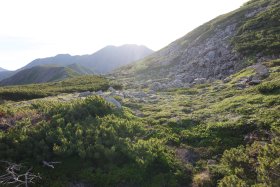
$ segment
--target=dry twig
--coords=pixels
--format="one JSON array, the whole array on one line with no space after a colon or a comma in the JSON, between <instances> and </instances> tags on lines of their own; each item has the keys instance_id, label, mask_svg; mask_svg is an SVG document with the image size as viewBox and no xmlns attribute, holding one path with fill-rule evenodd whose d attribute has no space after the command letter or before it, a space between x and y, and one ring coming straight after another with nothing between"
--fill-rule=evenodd
<instances>
[{"instance_id":1,"label":"dry twig","mask_svg":"<svg viewBox=\"0 0 280 187\"><path fill-rule=\"evenodd\" d=\"M21 170L23 166L21 164L17 164L5 161L0 161L7 164L6 173L2 175L0 175L0 184L14 184L18 187L23 185L26 187L28 187L28 184L33 183L35 179L41 179L40 174L36 175L32 173L31 172L32 168L31 168L26 171L22 173Z\"/></svg>"}]
</instances>

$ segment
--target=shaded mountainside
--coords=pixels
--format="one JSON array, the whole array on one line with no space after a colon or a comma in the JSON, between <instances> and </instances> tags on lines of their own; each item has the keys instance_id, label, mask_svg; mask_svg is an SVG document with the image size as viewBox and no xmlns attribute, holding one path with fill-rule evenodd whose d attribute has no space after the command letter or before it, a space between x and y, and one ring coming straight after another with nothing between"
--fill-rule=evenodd
<instances>
[{"instance_id":1,"label":"shaded mountainside","mask_svg":"<svg viewBox=\"0 0 280 187\"><path fill-rule=\"evenodd\" d=\"M0 81L13 75L14 72L12 71L10 71L0 67Z\"/></svg>"},{"instance_id":2,"label":"shaded mountainside","mask_svg":"<svg viewBox=\"0 0 280 187\"><path fill-rule=\"evenodd\" d=\"M13 71L0 71L0 81L7 78L12 76L15 72Z\"/></svg>"},{"instance_id":3,"label":"shaded mountainside","mask_svg":"<svg viewBox=\"0 0 280 187\"><path fill-rule=\"evenodd\" d=\"M238 9L229 13L220 16L208 22L197 28L183 37L175 41L166 47L143 59L131 65L122 68L117 72L119 76L131 77L141 81L146 81L150 79L164 82L166 86L180 87L187 86L196 79L222 79L252 64L270 59L276 59L280 53L280 26L279 22L280 16L280 2L277 0L255 0L247 3Z\"/></svg>"},{"instance_id":4,"label":"shaded mountainside","mask_svg":"<svg viewBox=\"0 0 280 187\"><path fill-rule=\"evenodd\" d=\"M37 59L33 61L24 67L22 68L25 69L30 68L35 66L48 65L64 66L65 67L74 64L82 66L91 71L99 74L108 73L117 68L123 65L126 65L132 62L140 59L152 53L153 51L144 46L140 46L131 44L129 45L124 45L119 47L113 46L108 46L90 55L72 56L68 54L61 54L54 57L43 58L41 59Z\"/></svg>"},{"instance_id":5,"label":"shaded mountainside","mask_svg":"<svg viewBox=\"0 0 280 187\"><path fill-rule=\"evenodd\" d=\"M66 78L75 76L80 74L72 69L65 67L45 66L37 66L29 69L26 69L18 72L12 76L1 81L0 85L18 85L36 83L41 83L54 81L61 80Z\"/></svg>"}]
</instances>

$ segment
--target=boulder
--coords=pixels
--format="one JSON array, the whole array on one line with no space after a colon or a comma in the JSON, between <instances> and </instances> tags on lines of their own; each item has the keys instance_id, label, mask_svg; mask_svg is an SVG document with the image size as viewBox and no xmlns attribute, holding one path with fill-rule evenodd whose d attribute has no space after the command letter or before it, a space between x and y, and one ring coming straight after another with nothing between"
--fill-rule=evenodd
<instances>
[{"instance_id":1,"label":"boulder","mask_svg":"<svg viewBox=\"0 0 280 187\"><path fill-rule=\"evenodd\" d=\"M168 83L164 86L162 84L162 88L168 88L166 89L173 88L179 88L184 86L184 85L181 80L177 79L173 81Z\"/></svg>"},{"instance_id":2,"label":"boulder","mask_svg":"<svg viewBox=\"0 0 280 187\"><path fill-rule=\"evenodd\" d=\"M111 86L107 89L111 92L115 92L116 90L112 87Z\"/></svg>"},{"instance_id":3,"label":"boulder","mask_svg":"<svg viewBox=\"0 0 280 187\"><path fill-rule=\"evenodd\" d=\"M112 104L116 107L118 108L122 108L121 103L120 105L120 101L119 103L115 98L111 97L105 97L104 99L108 102Z\"/></svg>"},{"instance_id":4,"label":"boulder","mask_svg":"<svg viewBox=\"0 0 280 187\"><path fill-rule=\"evenodd\" d=\"M100 90L96 92L96 95L103 95L103 91L101 90Z\"/></svg>"},{"instance_id":5,"label":"boulder","mask_svg":"<svg viewBox=\"0 0 280 187\"><path fill-rule=\"evenodd\" d=\"M256 64L254 67L256 71L256 76L257 76L261 79L263 79L269 76L269 71L267 67L261 64Z\"/></svg>"},{"instance_id":6,"label":"boulder","mask_svg":"<svg viewBox=\"0 0 280 187\"><path fill-rule=\"evenodd\" d=\"M261 83L261 81L259 80L253 80L249 82L249 85L256 85Z\"/></svg>"},{"instance_id":7,"label":"boulder","mask_svg":"<svg viewBox=\"0 0 280 187\"><path fill-rule=\"evenodd\" d=\"M190 76L184 76L182 79L183 82L188 83L192 83L194 81L194 77Z\"/></svg>"},{"instance_id":8,"label":"boulder","mask_svg":"<svg viewBox=\"0 0 280 187\"><path fill-rule=\"evenodd\" d=\"M253 79L247 83L250 85L256 85L261 83L261 80L257 79Z\"/></svg>"},{"instance_id":9,"label":"boulder","mask_svg":"<svg viewBox=\"0 0 280 187\"><path fill-rule=\"evenodd\" d=\"M194 84L205 84L207 80L206 78L198 78L194 79Z\"/></svg>"},{"instance_id":10,"label":"boulder","mask_svg":"<svg viewBox=\"0 0 280 187\"><path fill-rule=\"evenodd\" d=\"M237 89L242 89L246 88L246 84L244 83L236 83L235 85Z\"/></svg>"},{"instance_id":11,"label":"boulder","mask_svg":"<svg viewBox=\"0 0 280 187\"><path fill-rule=\"evenodd\" d=\"M227 77L228 78L223 79L223 83L227 83L231 81L231 78Z\"/></svg>"},{"instance_id":12,"label":"boulder","mask_svg":"<svg viewBox=\"0 0 280 187\"><path fill-rule=\"evenodd\" d=\"M86 97L91 95L93 94L89 91L85 91L87 92L81 92L78 97Z\"/></svg>"}]
</instances>

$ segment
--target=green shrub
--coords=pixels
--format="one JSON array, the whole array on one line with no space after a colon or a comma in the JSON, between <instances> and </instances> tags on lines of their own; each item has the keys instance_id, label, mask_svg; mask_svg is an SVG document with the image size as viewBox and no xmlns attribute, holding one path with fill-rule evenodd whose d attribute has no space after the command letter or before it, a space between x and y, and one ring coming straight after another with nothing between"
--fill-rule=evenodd
<instances>
[{"instance_id":1,"label":"green shrub","mask_svg":"<svg viewBox=\"0 0 280 187\"><path fill-rule=\"evenodd\" d=\"M279 24L280 12L280 3L276 1L266 1L272 5L264 11L260 13L255 16L244 21L239 27L237 35L233 38L232 42L234 45L236 50L243 54L250 55L260 53L267 55L279 54L280 50L280 33L279 35L280 28ZM260 6L255 6L258 7Z\"/></svg>"},{"instance_id":2,"label":"green shrub","mask_svg":"<svg viewBox=\"0 0 280 187\"><path fill-rule=\"evenodd\" d=\"M280 80L271 80L273 81L265 82L257 86L257 89L260 93L265 94L271 94L280 93Z\"/></svg>"}]
</instances>

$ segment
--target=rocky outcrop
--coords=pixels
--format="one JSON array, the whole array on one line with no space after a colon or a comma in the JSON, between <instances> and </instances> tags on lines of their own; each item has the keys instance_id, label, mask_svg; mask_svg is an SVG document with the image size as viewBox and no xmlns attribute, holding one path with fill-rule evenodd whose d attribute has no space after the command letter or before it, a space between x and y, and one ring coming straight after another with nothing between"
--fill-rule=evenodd
<instances>
[{"instance_id":1,"label":"rocky outcrop","mask_svg":"<svg viewBox=\"0 0 280 187\"><path fill-rule=\"evenodd\" d=\"M267 67L262 64L259 63L252 66L247 67L254 70L254 74L253 74L249 76L245 76L240 78L235 84L236 88L241 89L243 89L251 85L256 85L261 83L261 81L269 76L269 71ZM228 81L224 79L223 83L224 82L225 83ZM229 80L230 82L230 78L226 78Z\"/></svg>"},{"instance_id":2,"label":"rocky outcrop","mask_svg":"<svg viewBox=\"0 0 280 187\"><path fill-rule=\"evenodd\" d=\"M251 64L250 58L253 56L247 56L237 51L232 41L237 36L240 31L240 26L249 19L253 19L261 13L266 10L271 6L267 3L260 6L259 4L246 6L224 15L220 16L197 28L183 37L175 41L166 47L129 67L123 68L123 72L125 72L127 76L133 76L134 79L144 82L148 80L153 80L147 87L154 91L171 88L186 87L193 84L203 84L218 79L227 81L226 77L237 72ZM257 53L254 58L254 63L262 62L268 59L274 59L278 57L272 55L270 56L266 56L261 53ZM253 78L251 82L253 84L257 84L259 79ZM260 72L258 75L265 76L266 72ZM263 69L260 65L257 69L262 69Z\"/></svg>"}]
</instances>

